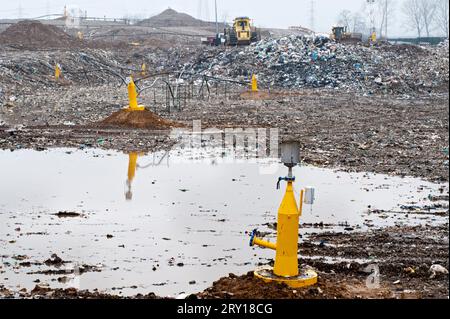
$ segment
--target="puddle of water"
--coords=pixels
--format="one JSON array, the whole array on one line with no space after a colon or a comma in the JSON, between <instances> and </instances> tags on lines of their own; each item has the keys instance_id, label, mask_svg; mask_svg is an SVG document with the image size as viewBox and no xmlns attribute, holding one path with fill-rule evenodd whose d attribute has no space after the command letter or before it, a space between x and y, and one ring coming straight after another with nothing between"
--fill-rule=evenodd
<instances>
[{"instance_id":1,"label":"puddle of water","mask_svg":"<svg viewBox=\"0 0 450 319\"><path fill-rule=\"evenodd\" d=\"M269 238L274 238L273 232L263 224L276 222L276 213L284 191L275 189L277 178L286 174L286 168L278 163L272 173L248 159L229 165L223 158L203 159L197 154L186 155L180 150L133 156L112 151L56 149L42 152L27 150L0 152L0 253L3 265L0 282L8 287L34 288L36 278L55 287L67 287L54 280L62 276L26 275L30 272L49 269L45 266L14 267L18 262L12 259L12 255L28 255L31 261L45 261L54 252L64 259L82 264L101 265L102 272L83 273L79 279L79 289L94 289L126 295L153 292L159 295L173 295L201 291L215 280L232 272L240 274L253 269L258 262L274 256L272 251L248 247L248 237L244 232L257 228L270 232ZM438 193L439 185L412 178L400 178L374 174L346 173L311 167L295 167L297 195L300 187L311 186L316 187L316 203L311 207L305 205L301 223L319 223L332 224L332 229L343 230L347 225L365 227L368 218L373 225L444 223L447 217L421 215L416 218L403 214L367 215L368 209L399 210L403 204L430 204L426 197ZM61 211L78 212L83 216L72 218L59 218L53 214ZM303 227L300 233L319 232L317 228Z\"/></svg>"}]
</instances>

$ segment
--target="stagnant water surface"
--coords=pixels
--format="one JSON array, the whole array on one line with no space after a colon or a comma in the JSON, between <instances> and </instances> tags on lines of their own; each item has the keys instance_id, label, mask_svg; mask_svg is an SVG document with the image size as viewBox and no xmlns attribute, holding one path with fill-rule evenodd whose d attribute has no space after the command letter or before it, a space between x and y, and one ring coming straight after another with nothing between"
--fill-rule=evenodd
<instances>
[{"instance_id":1,"label":"stagnant water surface","mask_svg":"<svg viewBox=\"0 0 450 319\"><path fill-rule=\"evenodd\" d=\"M231 272L241 274L253 269L258 262L265 262L275 254L271 251L248 247L249 239L245 232L257 228L271 233L268 238L274 241L274 233L266 224L276 222L276 212L284 192L285 183L278 191L276 185L277 177L286 175L286 168L275 160L263 164L250 160L231 161L221 158L204 158L199 155L186 154L180 150L137 155L137 165L135 175L132 163L133 157L123 153L97 150L54 149L41 152L26 150L0 152L0 254L2 258L0 266L0 283L13 290L34 288L37 279L54 287L76 286L81 289L94 289L124 295L153 292L159 295L175 295L201 291L219 278ZM294 168L296 193L303 186L314 186L316 190L316 203L311 207L306 204L301 221L301 233L325 231L309 225L322 222L330 225L324 230L366 229L369 225L420 224L445 222L445 218L433 215L381 214L368 214L369 209L401 211L401 205L429 205L428 195L439 193L439 185L412 178L402 178L371 174L338 172L333 170L301 166ZM29 274L42 270L55 269L44 265L33 265L34 262L42 263L54 253L69 262L63 268L72 269L78 264L96 265L101 272L88 272L76 277L68 274L69 283L58 282L64 275ZM75 212L82 216L61 218L54 214L62 211ZM28 267L18 266L24 260L33 263Z\"/></svg>"}]
</instances>

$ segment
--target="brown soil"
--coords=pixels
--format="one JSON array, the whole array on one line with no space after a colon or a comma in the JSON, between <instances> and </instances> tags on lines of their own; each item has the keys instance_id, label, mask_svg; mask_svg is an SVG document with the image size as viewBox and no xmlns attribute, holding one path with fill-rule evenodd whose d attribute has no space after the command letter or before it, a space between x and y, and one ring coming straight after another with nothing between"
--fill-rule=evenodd
<instances>
[{"instance_id":1,"label":"brown soil","mask_svg":"<svg viewBox=\"0 0 450 319\"><path fill-rule=\"evenodd\" d=\"M435 278L431 277L430 266L437 263L448 270L448 236L439 234L448 234L448 225L429 227L391 227L384 229L375 229L368 232L352 232L346 233L324 232L312 234L308 240L300 243L300 256L299 263L308 265L317 271L319 278L317 284L308 288L294 289L278 284L268 284L254 277L252 272L240 277L232 274L213 283L211 287L194 296L198 298L214 299L218 298L257 299L367 299L375 298L416 299L424 298L437 299L448 298L448 274L439 274ZM379 288L369 288L366 283L369 275L365 269L370 264L379 266L380 282ZM348 259L341 262L329 262L325 257L336 257ZM357 258L368 261L363 263L357 262ZM269 263L273 267L273 260Z\"/></svg>"},{"instance_id":2,"label":"brown soil","mask_svg":"<svg viewBox=\"0 0 450 319\"><path fill-rule=\"evenodd\" d=\"M250 91L246 91L240 94L240 98L244 100L273 100L285 97L298 96L304 95L304 93L300 92L286 92L280 91L272 92L262 91L254 92Z\"/></svg>"},{"instance_id":3,"label":"brown soil","mask_svg":"<svg viewBox=\"0 0 450 319\"><path fill-rule=\"evenodd\" d=\"M131 112L123 109L114 113L110 116L98 124L102 127L110 127L131 128L144 129L159 130L168 129L174 127L181 127L182 125L178 123L172 121L166 120L158 116L152 112L148 110Z\"/></svg>"},{"instance_id":4,"label":"brown soil","mask_svg":"<svg viewBox=\"0 0 450 319\"><path fill-rule=\"evenodd\" d=\"M4 44L21 49L71 49L82 48L105 49L123 49L128 48L128 44L124 42L119 42L111 43L98 40L80 40L65 32L59 27L52 25L44 24L38 21L26 20L12 25L0 34L0 44Z\"/></svg>"},{"instance_id":5,"label":"brown soil","mask_svg":"<svg viewBox=\"0 0 450 319\"><path fill-rule=\"evenodd\" d=\"M168 9L163 12L155 16L140 22L139 25L151 26L156 27L179 27L183 26L204 27L214 27L215 25L210 22L206 22L195 18L187 14L178 12L172 9Z\"/></svg>"},{"instance_id":6,"label":"brown soil","mask_svg":"<svg viewBox=\"0 0 450 319\"><path fill-rule=\"evenodd\" d=\"M32 48L40 47L44 48L57 47L70 47L80 43L80 41L66 33L61 29L55 26L42 24L41 22L35 21L22 21L8 27L4 32L0 33L0 43L1 43L23 47L34 47Z\"/></svg>"},{"instance_id":7,"label":"brown soil","mask_svg":"<svg viewBox=\"0 0 450 319\"><path fill-rule=\"evenodd\" d=\"M357 278L348 277L341 280L334 274L321 274L316 285L309 287L293 289L283 284L265 283L261 280L254 277L253 272L250 272L245 275L238 277L232 274L213 283L213 286L195 296L202 299L336 299L359 298L391 298L393 297L390 291L384 288L372 289L370 290L365 287L364 282Z\"/></svg>"}]
</instances>

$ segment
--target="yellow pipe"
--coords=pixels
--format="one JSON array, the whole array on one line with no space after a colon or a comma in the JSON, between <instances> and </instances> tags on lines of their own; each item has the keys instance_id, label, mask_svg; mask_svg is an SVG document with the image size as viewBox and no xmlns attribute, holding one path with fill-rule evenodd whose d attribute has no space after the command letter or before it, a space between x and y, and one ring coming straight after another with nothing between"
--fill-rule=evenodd
<instances>
[{"instance_id":1,"label":"yellow pipe","mask_svg":"<svg viewBox=\"0 0 450 319\"><path fill-rule=\"evenodd\" d=\"M132 77L130 76L128 79L128 92L129 102L129 106L128 110L131 111L141 111L145 109L145 107L141 106L138 105L137 97L137 93L135 84Z\"/></svg>"},{"instance_id":2,"label":"yellow pipe","mask_svg":"<svg viewBox=\"0 0 450 319\"><path fill-rule=\"evenodd\" d=\"M300 196L299 209L299 217L303 216L302 215L303 204L304 194L304 190L303 188L300 192Z\"/></svg>"},{"instance_id":3,"label":"yellow pipe","mask_svg":"<svg viewBox=\"0 0 450 319\"><path fill-rule=\"evenodd\" d=\"M253 240L253 244L261 247L268 248L274 250L276 250L276 243L272 243L255 237Z\"/></svg>"},{"instance_id":4,"label":"yellow pipe","mask_svg":"<svg viewBox=\"0 0 450 319\"><path fill-rule=\"evenodd\" d=\"M274 268L274 274L283 277L293 277L299 275L298 262L298 258L297 254L298 250L299 213L299 211L293 190L293 185L292 181L288 181L285 195L279 208L278 213L277 238L276 253Z\"/></svg>"},{"instance_id":5,"label":"yellow pipe","mask_svg":"<svg viewBox=\"0 0 450 319\"><path fill-rule=\"evenodd\" d=\"M138 105L137 100L137 94L135 85L133 80L130 76L130 79L128 85L129 106L129 108L133 110L136 109L137 109Z\"/></svg>"}]
</instances>

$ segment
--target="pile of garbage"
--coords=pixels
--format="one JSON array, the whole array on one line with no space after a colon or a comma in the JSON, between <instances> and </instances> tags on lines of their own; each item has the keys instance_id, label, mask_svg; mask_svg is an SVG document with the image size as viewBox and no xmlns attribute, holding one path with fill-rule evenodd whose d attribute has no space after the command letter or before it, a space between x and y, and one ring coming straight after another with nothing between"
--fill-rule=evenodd
<instances>
[{"instance_id":1,"label":"pile of garbage","mask_svg":"<svg viewBox=\"0 0 450 319\"><path fill-rule=\"evenodd\" d=\"M346 91L362 91L368 93L373 93L382 91L388 93L411 93L423 91L448 90L449 72L448 41L436 47L422 47L410 45L400 45L382 44L375 46L354 45L337 43L324 36L312 37L295 35L276 39L266 39L245 48L237 48L218 53L210 58L207 51L192 64L185 66L185 69L211 76L218 76L244 80L248 79L252 73L257 74L260 83L267 87L276 87L293 89L298 88L321 88L340 89Z\"/></svg>"}]
</instances>

